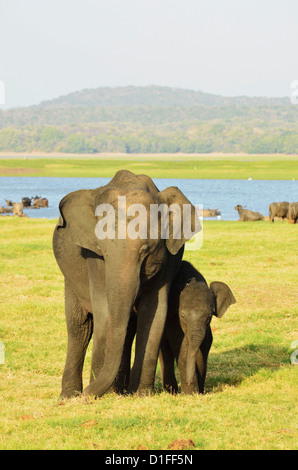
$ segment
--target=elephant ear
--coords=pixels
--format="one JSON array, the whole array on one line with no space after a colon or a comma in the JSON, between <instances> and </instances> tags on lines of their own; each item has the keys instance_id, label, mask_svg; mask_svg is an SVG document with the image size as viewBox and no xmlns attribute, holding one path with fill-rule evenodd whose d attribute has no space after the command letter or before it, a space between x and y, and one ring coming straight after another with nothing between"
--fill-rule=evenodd
<instances>
[{"instance_id":1,"label":"elephant ear","mask_svg":"<svg viewBox=\"0 0 298 470\"><path fill-rule=\"evenodd\" d=\"M168 233L166 240L166 246L170 253L174 255L177 254L186 241L190 240L194 235L202 229L196 209L180 190L176 187L170 187L158 193L157 197L160 204L164 204L168 207L169 211L168 217L161 217L161 232Z\"/></svg>"},{"instance_id":2,"label":"elephant ear","mask_svg":"<svg viewBox=\"0 0 298 470\"><path fill-rule=\"evenodd\" d=\"M101 255L101 253L95 233L96 220L95 213L95 190L79 190L68 194L62 199L59 205L60 216L57 226L57 233L64 239L79 246L90 250Z\"/></svg>"},{"instance_id":3,"label":"elephant ear","mask_svg":"<svg viewBox=\"0 0 298 470\"><path fill-rule=\"evenodd\" d=\"M232 304L236 303L236 300L231 290L228 285L222 282L216 281L215 281L210 284L210 288L214 294L215 296L216 302L216 306L215 315L220 318L222 317L227 310Z\"/></svg>"}]
</instances>

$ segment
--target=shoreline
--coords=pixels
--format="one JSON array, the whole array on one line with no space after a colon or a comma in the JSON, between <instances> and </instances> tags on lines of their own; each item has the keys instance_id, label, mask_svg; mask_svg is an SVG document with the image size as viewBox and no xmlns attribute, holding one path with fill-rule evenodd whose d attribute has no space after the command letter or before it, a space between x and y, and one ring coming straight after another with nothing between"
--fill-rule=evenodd
<instances>
[{"instance_id":1,"label":"shoreline","mask_svg":"<svg viewBox=\"0 0 298 470\"><path fill-rule=\"evenodd\" d=\"M294 155L244 154L144 154L103 153L91 155L87 154L27 153L8 153L0 152L0 176L20 176L87 177L112 177L121 169L126 169L135 173L146 174L152 178L220 179L235 179L298 180L298 155Z\"/></svg>"},{"instance_id":2,"label":"shoreline","mask_svg":"<svg viewBox=\"0 0 298 470\"><path fill-rule=\"evenodd\" d=\"M298 154L259 154L237 153L222 153L218 152L210 153L193 153L189 154L183 153L135 153L131 154L125 153L93 153L95 154L82 153L78 154L74 153L50 152L0 152L0 159L6 159L14 158L18 159L43 158L63 158L68 159L70 158L99 159L103 160L108 159L114 160L118 159L131 160L136 160L143 158L150 160L168 160L177 159L196 160L217 159L221 160L226 159L265 160L269 159L276 160L287 160L298 159Z\"/></svg>"}]
</instances>

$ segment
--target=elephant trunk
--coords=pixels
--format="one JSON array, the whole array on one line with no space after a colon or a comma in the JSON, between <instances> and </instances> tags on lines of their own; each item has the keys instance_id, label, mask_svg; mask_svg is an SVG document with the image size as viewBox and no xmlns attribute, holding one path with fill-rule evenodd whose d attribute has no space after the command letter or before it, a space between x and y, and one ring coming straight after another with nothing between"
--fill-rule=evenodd
<instances>
[{"instance_id":1,"label":"elephant trunk","mask_svg":"<svg viewBox=\"0 0 298 470\"><path fill-rule=\"evenodd\" d=\"M192 334L189 340L187 359L186 368L186 380L188 385L190 385L194 382L195 378L196 366L196 361L200 346L204 337L203 334Z\"/></svg>"},{"instance_id":2,"label":"elephant trunk","mask_svg":"<svg viewBox=\"0 0 298 470\"><path fill-rule=\"evenodd\" d=\"M103 366L97 378L86 388L85 393L88 395L102 396L110 387L113 383L119 370L127 331L127 327L135 300L139 290L140 281L139 280L139 270L123 271L120 268L121 276L119 273L119 265L118 268L118 273L116 273L116 269L110 270L107 264L106 269L107 301L108 303L108 317L106 337L105 357Z\"/></svg>"}]
</instances>

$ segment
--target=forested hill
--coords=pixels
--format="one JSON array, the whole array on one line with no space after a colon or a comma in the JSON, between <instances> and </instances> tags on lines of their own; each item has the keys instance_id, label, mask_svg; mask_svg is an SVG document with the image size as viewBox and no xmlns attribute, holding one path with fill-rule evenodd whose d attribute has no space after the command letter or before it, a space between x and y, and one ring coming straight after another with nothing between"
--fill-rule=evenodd
<instances>
[{"instance_id":1,"label":"forested hill","mask_svg":"<svg viewBox=\"0 0 298 470\"><path fill-rule=\"evenodd\" d=\"M106 87L94 89L86 89L63 96L49 101L45 101L40 104L41 107L50 107L54 106L61 107L94 106L144 106L165 107L219 106L246 105L250 106L259 105L289 105L289 98L280 98L248 97L244 96L236 97L227 97L191 90L175 88L154 86L142 87L127 86L112 88Z\"/></svg>"},{"instance_id":2,"label":"forested hill","mask_svg":"<svg viewBox=\"0 0 298 470\"><path fill-rule=\"evenodd\" d=\"M130 87L87 89L73 93L33 106L0 111L0 151L40 151L86 153L105 152L149 153L170 152L200 153L217 152L279 153L298 153L298 106L291 103L289 97L282 98L248 97L224 97L196 91L153 86L147 87Z\"/></svg>"}]
</instances>

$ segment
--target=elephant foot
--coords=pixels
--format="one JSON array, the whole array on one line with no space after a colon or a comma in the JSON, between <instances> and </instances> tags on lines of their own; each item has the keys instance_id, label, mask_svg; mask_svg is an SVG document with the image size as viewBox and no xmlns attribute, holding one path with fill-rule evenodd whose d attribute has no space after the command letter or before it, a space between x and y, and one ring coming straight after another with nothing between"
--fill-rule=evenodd
<instances>
[{"instance_id":1,"label":"elephant foot","mask_svg":"<svg viewBox=\"0 0 298 470\"><path fill-rule=\"evenodd\" d=\"M61 400L68 399L76 397L81 396L82 392L80 391L75 390L71 389L66 390L62 390L62 391L59 398Z\"/></svg>"},{"instance_id":2,"label":"elephant foot","mask_svg":"<svg viewBox=\"0 0 298 470\"><path fill-rule=\"evenodd\" d=\"M175 395L178 394L178 386L176 385L165 385L164 388L165 392L167 392L167 393Z\"/></svg>"},{"instance_id":3,"label":"elephant foot","mask_svg":"<svg viewBox=\"0 0 298 470\"><path fill-rule=\"evenodd\" d=\"M186 382L185 384L181 384L181 394L184 395L188 395L199 394L199 390L197 384L191 383L193 384L188 385Z\"/></svg>"},{"instance_id":4,"label":"elephant foot","mask_svg":"<svg viewBox=\"0 0 298 470\"><path fill-rule=\"evenodd\" d=\"M135 391L130 390L129 389L128 394L134 395L138 397L147 397L151 396L155 393L154 388L150 387L147 388L143 387L141 388L139 388Z\"/></svg>"}]
</instances>

